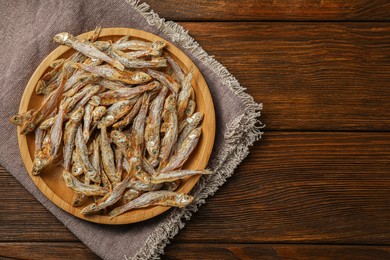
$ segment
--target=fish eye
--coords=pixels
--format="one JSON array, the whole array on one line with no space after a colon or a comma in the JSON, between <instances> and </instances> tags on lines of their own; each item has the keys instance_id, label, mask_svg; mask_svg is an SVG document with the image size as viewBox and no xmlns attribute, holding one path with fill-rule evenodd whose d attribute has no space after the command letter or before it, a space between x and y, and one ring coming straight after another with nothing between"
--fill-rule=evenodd
<instances>
[{"instance_id":1,"label":"fish eye","mask_svg":"<svg viewBox=\"0 0 390 260\"><path fill-rule=\"evenodd\" d=\"M155 148L153 151L153 154L157 155L155 154L157 154L157 150Z\"/></svg>"}]
</instances>

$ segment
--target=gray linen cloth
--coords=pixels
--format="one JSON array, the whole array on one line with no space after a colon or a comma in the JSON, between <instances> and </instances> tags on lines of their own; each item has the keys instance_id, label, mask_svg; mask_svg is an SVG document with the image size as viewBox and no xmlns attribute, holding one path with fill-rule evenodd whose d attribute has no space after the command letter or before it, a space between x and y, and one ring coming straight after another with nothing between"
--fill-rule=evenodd
<instances>
[{"instance_id":1,"label":"gray linen cloth","mask_svg":"<svg viewBox=\"0 0 390 260\"><path fill-rule=\"evenodd\" d=\"M261 105L254 102L252 97L247 94L237 81L225 68L206 53L187 33L182 27L173 22L166 22L148 8L147 4L136 1L113 0L67 1L63 0L51 1L4 1L0 6L0 33L1 37L0 60L0 139L1 146L0 162L10 173L54 215L94 252L104 259L143 259L158 258L171 238L184 226L184 219L188 219L205 201L206 197L213 195L218 188L233 173L234 169L248 154L248 147L261 136L259 118ZM54 34L64 31L77 35L93 29L97 26L106 27L129 27L144 30L158 35L174 44L188 55L196 64L205 78L212 94L216 113L217 127L215 145L209 165L215 173L201 179L191 193L196 196L193 204L184 209L173 209L157 217L140 223L117 226L95 224L81 220L65 212L49 201L36 187L27 173L20 156L17 141L16 127L10 123L9 118L17 112L21 97L27 82L38 65L57 45L52 42L51 38Z\"/></svg>"}]
</instances>

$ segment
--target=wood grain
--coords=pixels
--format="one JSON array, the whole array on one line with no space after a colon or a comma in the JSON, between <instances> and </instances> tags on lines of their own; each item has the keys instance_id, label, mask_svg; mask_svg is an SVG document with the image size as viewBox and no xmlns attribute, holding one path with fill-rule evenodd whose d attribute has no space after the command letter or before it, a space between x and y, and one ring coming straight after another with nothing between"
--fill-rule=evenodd
<instances>
[{"instance_id":1,"label":"wood grain","mask_svg":"<svg viewBox=\"0 0 390 260\"><path fill-rule=\"evenodd\" d=\"M101 259L97 256L88 248L81 242L66 242L44 243L36 243L32 242L26 243L17 243L0 243L0 258L13 259L48 259L52 260L61 259L75 259L92 260Z\"/></svg>"},{"instance_id":2,"label":"wood grain","mask_svg":"<svg viewBox=\"0 0 390 260\"><path fill-rule=\"evenodd\" d=\"M157 0L151 0L147 2L160 16L170 20L181 21L229 21L272 20L294 21L298 20L303 21L334 21L338 20L363 21L388 21L390 18L390 5L389 1L383 0L377 0L373 1L365 0L346 1L342 0L330 0L326 1L310 0L301 1L291 0L261 0L245 0L241 1L229 0L216 0L212 1L204 0L196 0L183 2L179 0L166 0L162 2Z\"/></svg>"},{"instance_id":3,"label":"wood grain","mask_svg":"<svg viewBox=\"0 0 390 260\"><path fill-rule=\"evenodd\" d=\"M264 107L261 120L266 124L268 130L373 131L390 131L390 84L390 27L388 23L237 23L181 23L209 54L214 55L240 82L257 101L263 103Z\"/></svg>"},{"instance_id":4,"label":"wood grain","mask_svg":"<svg viewBox=\"0 0 390 260\"><path fill-rule=\"evenodd\" d=\"M388 259L390 256L390 248L383 246L355 246L347 245L343 246L325 245L293 245L285 244L281 245L275 244L220 244L176 244L172 246L168 246L162 259L184 259L188 260L193 259L242 259L298 259L302 260L321 259L353 259L357 260L370 259Z\"/></svg>"},{"instance_id":5,"label":"wood grain","mask_svg":"<svg viewBox=\"0 0 390 260\"><path fill-rule=\"evenodd\" d=\"M345 245L307 245L285 244L193 244L181 243L168 246L162 259L184 259L188 260L207 259L256 259L261 256L262 259L330 259L354 259L358 260L369 259L388 259L390 256L390 248L386 246ZM36 259L40 258L47 259L69 259L70 254L73 259L100 259L89 250L85 245L80 242L63 242L41 243L33 242L3 243L0 244L0 257L14 259Z\"/></svg>"},{"instance_id":6,"label":"wood grain","mask_svg":"<svg viewBox=\"0 0 390 260\"><path fill-rule=\"evenodd\" d=\"M48 170L50 174L41 173L39 177L32 174L34 154L34 134L28 135L18 135L18 140L20 152L25 166L35 184L39 189L48 199L67 212L79 218L96 223L113 225L133 223L152 218L168 210L170 207L157 206L133 210L112 219L105 215L94 214L88 215L80 213L84 206L78 207L72 207L72 199L75 193L65 185L62 176L63 167L52 167ZM183 169L205 169L211 154L214 142L215 132L215 115L213 103L207 84L199 70L191 60L181 51L167 41L167 45L164 49L177 61L186 73L193 67L193 79L192 84L196 98L196 110L200 112L204 115L202 122L202 134L197 146L183 167ZM19 114L22 114L33 108L38 110L42 102L42 97L35 94L35 85L48 69L50 64L56 59L68 57L75 52L68 46L60 46L50 53L41 63L36 69L26 86L20 103ZM146 41L159 41L164 40L153 34L144 31L127 28L103 28L99 34L99 40L116 40L125 35L130 35L135 39L140 39ZM177 190L178 192L187 193L192 189L199 179L200 175L196 175L182 181ZM78 36L81 38L88 38L94 33L91 31Z\"/></svg>"},{"instance_id":7,"label":"wood grain","mask_svg":"<svg viewBox=\"0 0 390 260\"><path fill-rule=\"evenodd\" d=\"M177 241L198 241L263 243L267 242L278 243L319 243L364 244L390 244L390 210L389 206L390 186L389 164L390 160L390 133L305 133L299 132L291 133L275 132L265 134L262 142L257 143L251 150L251 154L237 169L235 174L199 212L193 216L185 231L178 234ZM232 225L226 224L227 220Z\"/></svg>"},{"instance_id":8,"label":"wood grain","mask_svg":"<svg viewBox=\"0 0 390 260\"><path fill-rule=\"evenodd\" d=\"M390 244L390 209L387 204L390 193L390 177L388 173L390 158L390 133L349 133L267 132L261 141L253 147L249 156L237 170L234 176L196 213L174 241L178 242L259 243L326 243L349 244ZM0 207L0 224L2 231L1 241L77 241L75 237L34 199L8 174L2 171L0 182L6 183L0 193L4 206Z\"/></svg>"}]
</instances>

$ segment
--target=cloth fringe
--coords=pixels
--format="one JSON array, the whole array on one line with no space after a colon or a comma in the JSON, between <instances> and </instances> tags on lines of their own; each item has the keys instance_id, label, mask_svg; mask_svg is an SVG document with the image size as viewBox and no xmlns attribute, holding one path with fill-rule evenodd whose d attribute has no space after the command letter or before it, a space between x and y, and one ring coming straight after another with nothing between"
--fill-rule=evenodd
<instances>
[{"instance_id":1,"label":"cloth fringe","mask_svg":"<svg viewBox=\"0 0 390 260\"><path fill-rule=\"evenodd\" d=\"M155 233L147 238L144 245L132 259L159 259L169 241L185 226L184 220L189 220L193 213L197 211L200 206L204 204L206 198L215 194L219 187L225 183L227 178L231 176L238 165L249 153L249 148L256 141L260 139L262 134L261 130L264 126L259 120L262 105L255 102L252 96L246 93L245 88L241 86L237 79L221 64L205 52L201 46L193 39L183 27L172 21L166 21L151 10L149 5L138 0L126 0L130 5L144 17L151 26L155 26L163 32L168 35L171 41L176 43L200 60L207 66L218 73L218 75L225 87L230 88L235 94L244 104L244 113L228 124L226 133L224 137L228 145L209 163L209 167L215 172L212 175L202 176L197 184L191 192L195 197L194 203L182 209L177 208L171 211L168 218L170 221L161 223L156 229ZM130 259L124 255L126 260Z\"/></svg>"}]
</instances>

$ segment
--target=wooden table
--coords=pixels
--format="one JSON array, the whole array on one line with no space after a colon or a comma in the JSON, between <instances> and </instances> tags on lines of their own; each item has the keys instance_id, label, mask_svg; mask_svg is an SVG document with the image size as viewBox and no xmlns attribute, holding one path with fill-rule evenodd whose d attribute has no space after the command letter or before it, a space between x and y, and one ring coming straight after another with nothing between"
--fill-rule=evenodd
<instances>
[{"instance_id":1,"label":"wooden table","mask_svg":"<svg viewBox=\"0 0 390 260\"><path fill-rule=\"evenodd\" d=\"M185 3L177 0L147 1L163 17L180 22L206 50L229 69L256 100L264 104L262 120L267 126L262 141L255 144L249 156L238 168L234 176L200 210L166 249L165 259L297 258L310 259L317 258L390 259L390 13L390 2L385 0L278 1L234 0L217 1L195 0ZM94 259L98 258L39 203L8 173L2 167L0 177L1 186L0 229L0 256L28 259Z\"/></svg>"}]
</instances>

